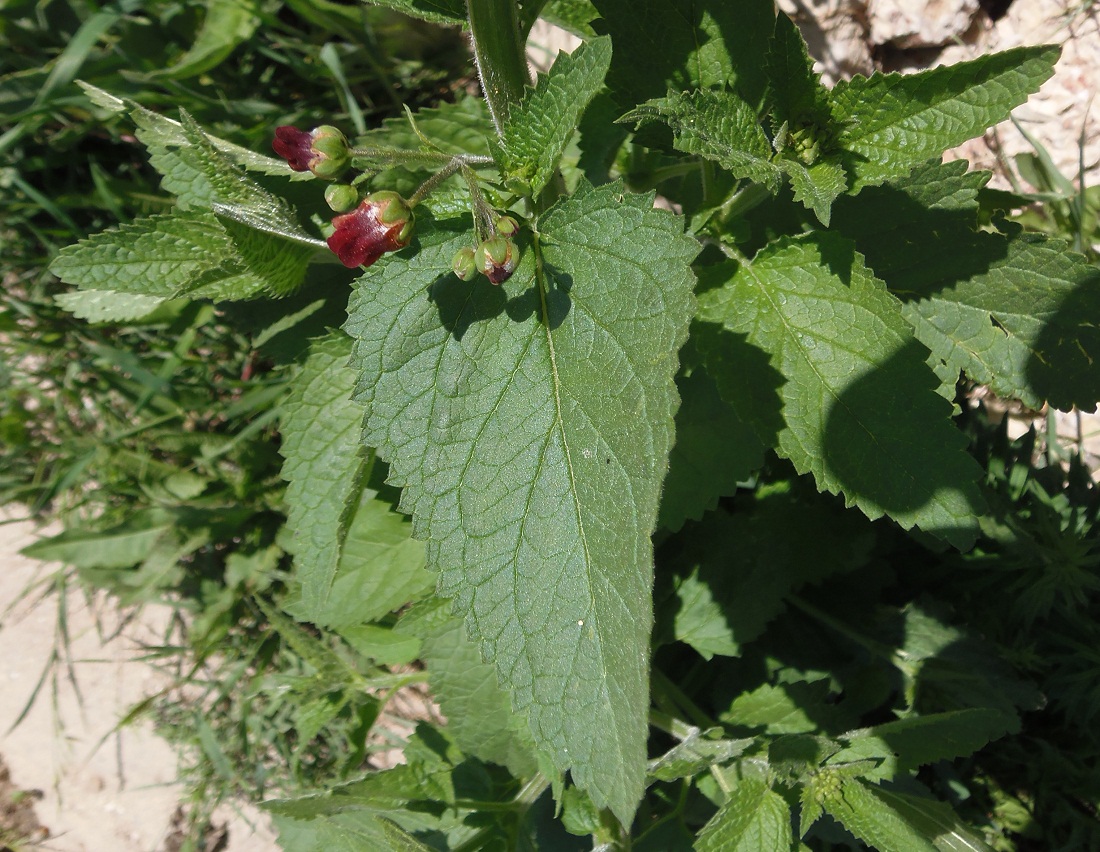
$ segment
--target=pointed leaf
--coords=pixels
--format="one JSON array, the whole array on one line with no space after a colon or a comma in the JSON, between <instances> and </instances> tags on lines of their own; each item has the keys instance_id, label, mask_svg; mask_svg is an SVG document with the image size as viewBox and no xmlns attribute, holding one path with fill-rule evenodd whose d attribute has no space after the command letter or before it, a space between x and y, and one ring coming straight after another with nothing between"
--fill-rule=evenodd
<instances>
[{"instance_id":1,"label":"pointed leaf","mask_svg":"<svg viewBox=\"0 0 1100 852\"><path fill-rule=\"evenodd\" d=\"M815 73L805 42L799 30L786 14L778 13L774 30L767 54L765 68L768 82L767 99L771 121L776 129L785 123L791 133L800 128L816 125L824 128L831 115L829 92L821 83L819 74Z\"/></svg>"},{"instance_id":2,"label":"pointed leaf","mask_svg":"<svg viewBox=\"0 0 1100 852\"><path fill-rule=\"evenodd\" d=\"M1015 48L951 66L939 67L911 75L879 74L839 82L832 92L835 119L842 124L838 141L846 167L853 180L853 190L905 174L913 167L979 134L1001 121L1051 76L1060 51L1053 46Z\"/></svg>"},{"instance_id":3,"label":"pointed leaf","mask_svg":"<svg viewBox=\"0 0 1100 852\"><path fill-rule=\"evenodd\" d=\"M455 602L519 711L527 713L537 746L602 806L628 823L642 792L645 756L652 532L672 435L677 357L693 308L691 260L699 248L672 214L651 208L652 197L628 195L613 183L563 200L538 220L538 245L526 247L520 267L503 287L459 282L450 272L451 256L471 239L467 232L425 222L410 250L382 261L357 280L347 328L356 340L354 359L363 372L358 394L367 409L365 439L390 461L392 482L403 487L402 508L412 514L417 534L428 539L428 566L442 572L441 591Z\"/></svg>"},{"instance_id":4,"label":"pointed leaf","mask_svg":"<svg viewBox=\"0 0 1100 852\"><path fill-rule=\"evenodd\" d=\"M780 390L786 424L778 434L778 449L801 472L812 472L821 489L842 494L872 519L887 514L907 529L916 525L964 548L976 535L975 513L983 503L976 484L981 471L965 451L966 438L950 423L951 405L935 393L938 382L925 363L927 355L913 338L899 306L845 241L826 233L799 239L784 238L764 248L750 263L731 269L727 286L705 291L700 298L700 319L748 336L749 342L768 352L787 381Z\"/></svg>"},{"instance_id":5,"label":"pointed leaf","mask_svg":"<svg viewBox=\"0 0 1100 852\"><path fill-rule=\"evenodd\" d=\"M286 545L296 558L295 597L283 605L295 618L338 629L376 620L424 594L434 585L434 577L424 569L424 545L411 537L411 525L372 489L364 487L373 456L359 452L363 407L350 398L357 374L347 364L352 342L344 334L335 334L314 343L307 361L282 406L283 475L289 482L287 493L288 513L287 530L294 536Z\"/></svg>"},{"instance_id":6,"label":"pointed leaf","mask_svg":"<svg viewBox=\"0 0 1100 852\"><path fill-rule=\"evenodd\" d=\"M994 852L993 847L989 846L981 837L963 823L950 806L929 797L912 795L892 788L877 787L874 794L932 842L939 852Z\"/></svg>"},{"instance_id":7,"label":"pointed leaf","mask_svg":"<svg viewBox=\"0 0 1100 852\"><path fill-rule=\"evenodd\" d=\"M814 212L820 222L826 226L830 224L832 203L844 192L847 184L847 174L841 164L828 160L819 160L808 166L796 160L783 157L776 160L776 165L790 178L795 200Z\"/></svg>"},{"instance_id":8,"label":"pointed leaf","mask_svg":"<svg viewBox=\"0 0 1100 852\"><path fill-rule=\"evenodd\" d=\"M627 113L618 121L636 124L651 121L662 121L673 130L677 150L705 157L716 162L736 177L753 181L766 187L774 194L779 188L783 173L771 161L772 149L753 108L732 93L700 90L692 93L669 92L667 97L648 101Z\"/></svg>"},{"instance_id":9,"label":"pointed leaf","mask_svg":"<svg viewBox=\"0 0 1100 852\"><path fill-rule=\"evenodd\" d=\"M128 112L139 128L137 136L148 147L153 155L168 148L185 146L189 144L181 123L151 111L129 99L116 96L83 81L76 82L96 105L117 113ZM293 173L285 159L264 155L214 136L208 136L210 143L237 164L251 171L300 179L312 179L312 174Z\"/></svg>"},{"instance_id":10,"label":"pointed leaf","mask_svg":"<svg viewBox=\"0 0 1100 852\"><path fill-rule=\"evenodd\" d=\"M752 778L742 778L731 791L729 798L718 812L700 832L694 848L699 852L758 852L762 850L788 850L793 842L789 807L783 797L772 791L766 782Z\"/></svg>"},{"instance_id":11,"label":"pointed leaf","mask_svg":"<svg viewBox=\"0 0 1100 852\"><path fill-rule=\"evenodd\" d=\"M603 36L583 44L571 54L560 53L547 75L540 75L535 88L528 90L520 108L513 110L503 132L503 169L506 179L513 179L530 188L529 193L536 197L551 179L568 142L576 131L579 120L589 103L602 86L611 60L611 40Z\"/></svg>"}]
</instances>

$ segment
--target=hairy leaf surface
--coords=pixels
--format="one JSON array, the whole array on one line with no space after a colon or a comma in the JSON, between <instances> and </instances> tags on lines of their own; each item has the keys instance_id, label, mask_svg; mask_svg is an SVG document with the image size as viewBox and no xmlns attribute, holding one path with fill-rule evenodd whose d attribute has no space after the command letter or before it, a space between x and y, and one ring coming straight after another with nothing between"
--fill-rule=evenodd
<instances>
[{"instance_id":1,"label":"hairy leaf surface","mask_svg":"<svg viewBox=\"0 0 1100 852\"><path fill-rule=\"evenodd\" d=\"M459 282L450 272L451 257L471 239L465 231L426 223L413 247L358 278L347 327L356 340L354 360L363 373L357 393L367 408L365 437L391 464L391 481L403 487L402 508L412 514L417 534L428 540L428 566L441 572L441 591L452 598L518 709L528 715L537 746L603 806L627 823L642 792L645 756L652 530L672 437L677 357L694 305L690 261L699 248L672 214L651 208L652 197L628 195L615 184L581 191L540 217L536 244L526 246L520 268L503 287Z\"/></svg>"},{"instance_id":2,"label":"hairy leaf surface","mask_svg":"<svg viewBox=\"0 0 1100 852\"><path fill-rule=\"evenodd\" d=\"M592 99L601 88L611 60L611 40L602 36L583 44L571 54L559 53L548 75L540 75L535 87L528 90L520 108L511 111L510 119L504 128L503 151L503 168L506 178L515 179L530 187L530 194L536 197L551 179L568 142L576 131L578 121Z\"/></svg>"},{"instance_id":3,"label":"hairy leaf surface","mask_svg":"<svg viewBox=\"0 0 1100 852\"><path fill-rule=\"evenodd\" d=\"M694 847L698 852L757 852L761 850L785 850L790 848L793 840L789 807L783 797L772 791L766 782L753 778L743 778L733 788L727 800L717 814L703 827Z\"/></svg>"},{"instance_id":4,"label":"hairy leaf surface","mask_svg":"<svg viewBox=\"0 0 1100 852\"><path fill-rule=\"evenodd\" d=\"M778 391L783 401L785 425L778 433L778 451L792 461L800 472L812 472L821 489L844 494L848 503L858 505L871 519L887 514L907 529L916 525L963 548L976 536L975 513L983 503L976 483L981 471L965 452L965 439L950 421L951 405L935 394L938 382L925 363L927 352L915 341L896 301L866 267L847 241L823 233L803 239L784 238L766 247L748 264L727 267L728 283L701 294L699 319L748 336L748 341L768 353L786 382ZM720 371L712 370L722 391L724 379Z\"/></svg>"}]
</instances>

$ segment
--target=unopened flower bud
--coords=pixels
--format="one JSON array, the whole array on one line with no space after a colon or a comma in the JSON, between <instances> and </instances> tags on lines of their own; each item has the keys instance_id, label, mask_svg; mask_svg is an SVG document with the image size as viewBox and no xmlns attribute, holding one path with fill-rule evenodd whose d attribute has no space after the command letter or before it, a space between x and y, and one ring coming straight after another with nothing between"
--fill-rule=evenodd
<instances>
[{"instance_id":1,"label":"unopened flower bud","mask_svg":"<svg viewBox=\"0 0 1100 852\"><path fill-rule=\"evenodd\" d=\"M354 211L335 217L332 221L335 230L327 241L329 247L346 267L369 266L385 253L399 250L407 246L411 240L414 224L413 214L406 201L398 193L390 191L379 191L366 197Z\"/></svg>"},{"instance_id":2,"label":"unopened flower bud","mask_svg":"<svg viewBox=\"0 0 1100 852\"><path fill-rule=\"evenodd\" d=\"M496 220L495 225L496 233L501 236L508 237L514 236L519 230L519 224L512 216L502 216Z\"/></svg>"},{"instance_id":3,"label":"unopened flower bud","mask_svg":"<svg viewBox=\"0 0 1100 852\"><path fill-rule=\"evenodd\" d=\"M473 248L465 247L458 250L452 260L452 270L456 276L463 281L469 281L475 276L478 270L475 263L475 253Z\"/></svg>"},{"instance_id":4,"label":"unopened flower bud","mask_svg":"<svg viewBox=\"0 0 1100 852\"><path fill-rule=\"evenodd\" d=\"M356 207L359 201L359 194L355 187L345 184L332 184L325 188L324 198L327 204L334 212L341 213L349 211Z\"/></svg>"},{"instance_id":5,"label":"unopened flower bud","mask_svg":"<svg viewBox=\"0 0 1100 852\"><path fill-rule=\"evenodd\" d=\"M510 239L500 236L496 236L483 241L477 248L475 252L475 266L494 284L500 284L507 280L515 270L518 264L518 249Z\"/></svg>"},{"instance_id":6,"label":"unopened flower bud","mask_svg":"<svg viewBox=\"0 0 1100 852\"><path fill-rule=\"evenodd\" d=\"M350 151L346 137L335 127L324 125L307 132L292 126L281 126L276 128L273 148L277 154L285 158L294 171L310 171L318 177L333 179L343 172L350 162Z\"/></svg>"}]
</instances>

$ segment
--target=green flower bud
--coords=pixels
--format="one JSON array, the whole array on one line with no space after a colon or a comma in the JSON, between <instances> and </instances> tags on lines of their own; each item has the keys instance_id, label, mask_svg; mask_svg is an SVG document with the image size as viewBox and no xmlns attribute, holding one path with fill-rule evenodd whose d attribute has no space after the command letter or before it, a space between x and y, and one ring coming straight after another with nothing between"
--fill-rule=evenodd
<instances>
[{"instance_id":1,"label":"green flower bud","mask_svg":"<svg viewBox=\"0 0 1100 852\"><path fill-rule=\"evenodd\" d=\"M475 276L478 270L475 263L475 253L473 249L468 247L464 247L455 254L452 260L452 270L459 279L465 281L469 281Z\"/></svg>"},{"instance_id":2,"label":"green flower bud","mask_svg":"<svg viewBox=\"0 0 1100 852\"><path fill-rule=\"evenodd\" d=\"M502 216L496 220L495 225L496 233L501 236L508 237L514 236L519 230L519 224L512 216Z\"/></svg>"},{"instance_id":3,"label":"green flower bud","mask_svg":"<svg viewBox=\"0 0 1100 852\"><path fill-rule=\"evenodd\" d=\"M332 184L325 188L324 198L327 204L334 212L341 213L351 210L359 204L359 194L355 187L344 184Z\"/></svg>"}]
</instances>

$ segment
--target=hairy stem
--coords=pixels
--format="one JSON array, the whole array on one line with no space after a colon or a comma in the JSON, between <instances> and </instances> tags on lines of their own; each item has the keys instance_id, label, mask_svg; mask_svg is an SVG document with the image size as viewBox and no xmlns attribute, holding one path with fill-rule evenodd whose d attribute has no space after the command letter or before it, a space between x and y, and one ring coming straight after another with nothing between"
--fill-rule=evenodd
<instances>
[{"instance_id":1,"label":"hairy stem","mask_svg":"<svg viewBox=\"0 0 1100 852\"><path fill-rule=\"evenodd\" d=\"M519 31L515 0L467 0L467 11L474 54L482 87L497 133L501 135L512 109L522 101L525 86L530 79Z\"/></svg>"}]
</instances>

